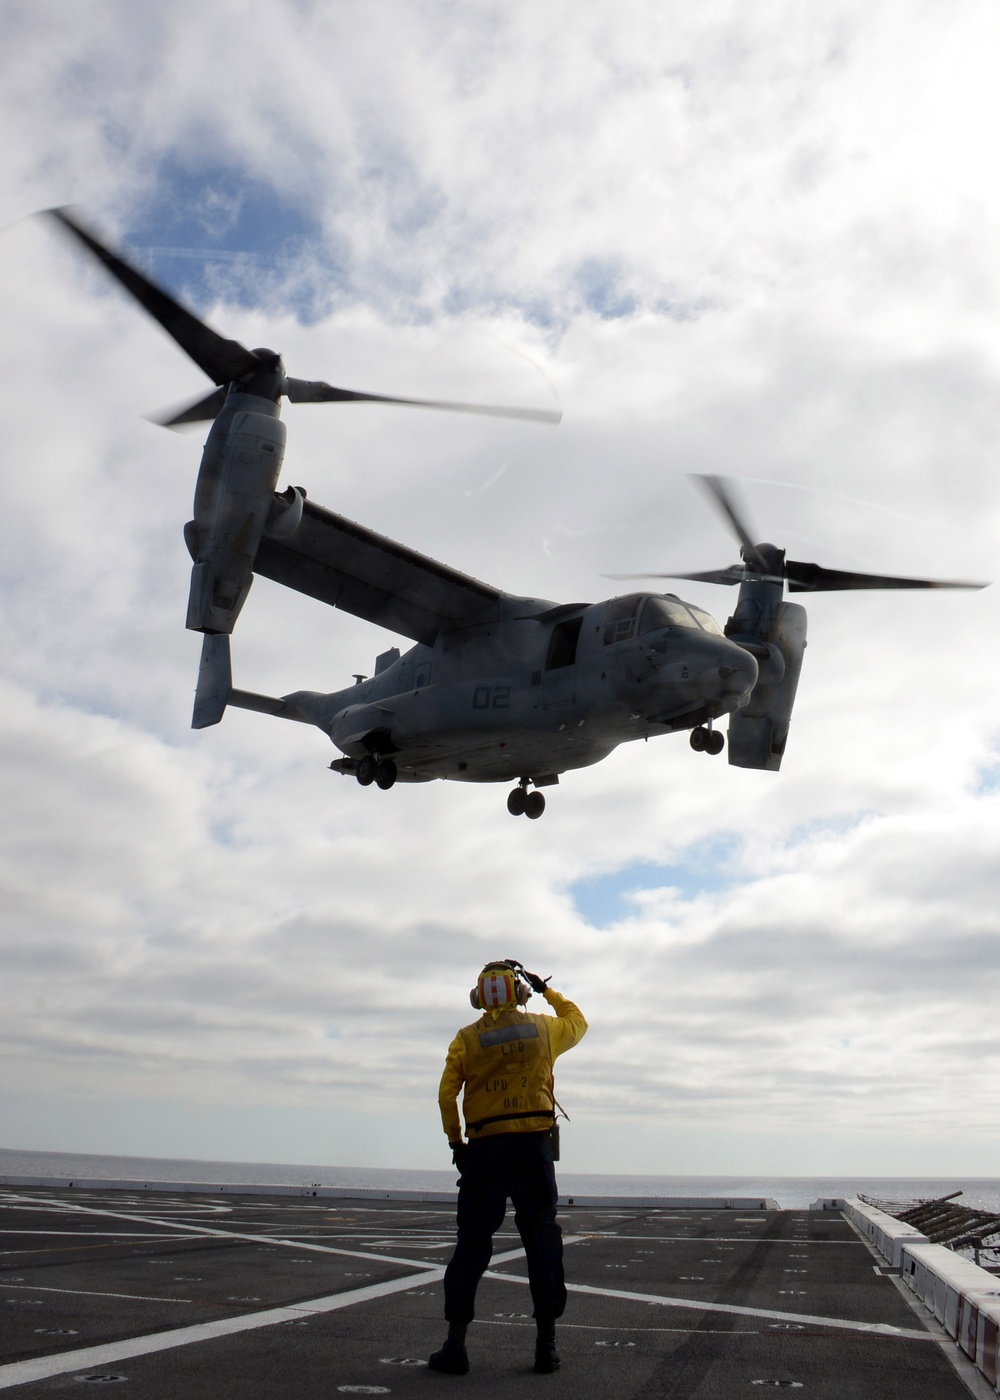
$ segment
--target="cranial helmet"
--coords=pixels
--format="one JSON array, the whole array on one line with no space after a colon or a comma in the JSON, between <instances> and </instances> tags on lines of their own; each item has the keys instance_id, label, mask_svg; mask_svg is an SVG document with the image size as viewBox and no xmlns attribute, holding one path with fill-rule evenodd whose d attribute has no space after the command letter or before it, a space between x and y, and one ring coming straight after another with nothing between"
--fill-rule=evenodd
<instances>
[{"instance_id":1,"label":"cranial helmet","mask_svg":"<svg viewBox=\"0 0 1000 1400\"><path fill-rule=\"evenodd\" d=\"M526 1003L531 995L531 988L520 979L517 967L509 961L489 962L480 974L476 986L470 990L470 1002L474 1009L496 1011L515 1008Z\"/></svg>"}]
</instances>

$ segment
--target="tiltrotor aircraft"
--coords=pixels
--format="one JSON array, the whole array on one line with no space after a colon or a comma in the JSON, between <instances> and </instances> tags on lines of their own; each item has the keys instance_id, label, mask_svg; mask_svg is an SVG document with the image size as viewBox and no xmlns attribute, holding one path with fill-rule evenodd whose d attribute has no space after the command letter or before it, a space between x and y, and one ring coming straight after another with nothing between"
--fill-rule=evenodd
<instances>
[{"instance_id":1,"label":"tiltrotor aircraft","mask_svg":"<svg viewBox=\"0 0 1000 1400\"><path fill-rule=\"evenodd\" d=\"M215 333L98 239L73 213L56 209L48 214L89 250L162 326L217 386L208 396L161 421L167 426L212 419L184 537L193 560L186 626L204 634L192 727L216 725L229 705L317 726L343 754L329 765L364 786L443 779L514 784L506 799L510 813L537 819L546 807L543 791L567 771L599 762L623 742L688 730L693 749L718 755L726 743L715 723L728 714L729 763L776 772L784 753L806 640L806 609L783 598L786 582L790 592L868 588L979 587L983 585L850 573L792 561L772 544L755 544L728 486L719 477L702 478L740 541L742 564L704 573L656 574L740 586L736 609L722 629L705 610L668 593L634 592L595 603L562 603L511 594L460 573L311 502L299 486L277 491L286 438L280 399L296 402L369 401L558 421L559 414L388 397L287 377L280 355L268 349L250 350ZM229 639L256 573L414 640L404 655L395 646L376 658L374 674L330 695L301 690L276 699L232 687Z\"/></svg>"}]
</instances>

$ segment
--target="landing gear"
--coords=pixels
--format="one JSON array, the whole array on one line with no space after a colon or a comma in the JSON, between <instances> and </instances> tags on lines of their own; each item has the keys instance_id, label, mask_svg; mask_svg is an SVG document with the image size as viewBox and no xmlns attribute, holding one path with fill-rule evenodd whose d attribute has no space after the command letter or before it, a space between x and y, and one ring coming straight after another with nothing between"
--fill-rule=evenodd
<instances>
[{"instance_id":1,"label":"landing gear","mask_svg":"<svg viewBox=\"0 0 1000 1400\"><path fill-rule=\"evenodd\" d=\"M693 729L690 734L690 743L693 750L697 752L705 752L711 755L717 755L722 752L725 744L725 738L721 731L700 726Z\"/></svg>"},{"instance_id":2,"label":"landing gear","mask_svg":"<svg viewBox=\"0 0 1000 1400\"><path fill-rule=\"evenodd\" d=\"M508 794L507 803L507 808L510 814L516 816L525 815L532 820L537 820L545 810L545 797L540 791L536 790L529 793L527 789L527 780L524 780Z\"/></svg>"},{"instance_id":3,"label":"landing gear","mask_svg":"<svg viewBox=\"0 0 1000 1400\"><path fill-rule=\"evenodd\" d=\"M545 809L545 798L542 792L536 790L527 795L525 806L525 815L530 819L534 820L539 818L543 813Z\"/></svg>"},{"instance_id":4,"label":"landing gear","mask_svg":"<svg viewBox=\"0 0 1000 1400\"><path fill-rule=\"evenodd\" d=\"M366 754L358 761L355 773L358 783L364 787L370 786L374 781L381 790L389 790L395 783L398 776L397 766L391 758L379 759L377 755Z\"/></svg>"},{"instance_id":5,"label":"landing gear","mask_svg":"<svg viewBox=\"0 0 1000 1400\"><path fill-rule=\"evenodd\" d=\"M507 803L507 808L509 813L514 816L518 816L522 815L526 812L528 795L524 787L518 786L508 794Z\"/></svg>"}]
</instances>

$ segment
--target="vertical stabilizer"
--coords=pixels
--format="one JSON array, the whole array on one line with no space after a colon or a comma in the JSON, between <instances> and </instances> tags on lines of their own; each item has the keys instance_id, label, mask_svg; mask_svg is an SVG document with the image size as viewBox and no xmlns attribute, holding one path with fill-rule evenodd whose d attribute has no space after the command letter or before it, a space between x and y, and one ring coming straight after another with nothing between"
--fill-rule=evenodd
<instances>
[{"instance_id":1,"label":"vertical stabilizer","mask_svg":"<svg viewBox=\"0 0 1000 1400\"><path fill-rule=\"evenodd\" d=\"M203 639L201 657L191 727L196 730L215 725L221 721L232 693L232 678L229 635L224 634L206 634Z\"/></svg>"}]
</instances>

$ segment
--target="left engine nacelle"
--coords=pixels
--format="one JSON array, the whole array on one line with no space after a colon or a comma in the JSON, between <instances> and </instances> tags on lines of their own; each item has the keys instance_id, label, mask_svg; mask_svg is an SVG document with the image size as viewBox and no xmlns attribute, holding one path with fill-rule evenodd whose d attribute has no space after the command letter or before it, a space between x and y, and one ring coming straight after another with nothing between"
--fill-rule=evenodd
<instances>
[{"instance_id":1,"label":"left engine nacelle","mask_svg":"<svg viewBox=\"0 0 1000 1400\"><path fill-rule=\"evenodd\" d=\"M207 442L195 498L195 517L185 528L185 538L195 563L192 571L186 625L190 629L208 633L231 633L252 584L254 560L272 508L273 496L282 465L286 438L285 424L275 415L250 409L219 415Z\"/></svg>"}]
</instances>

